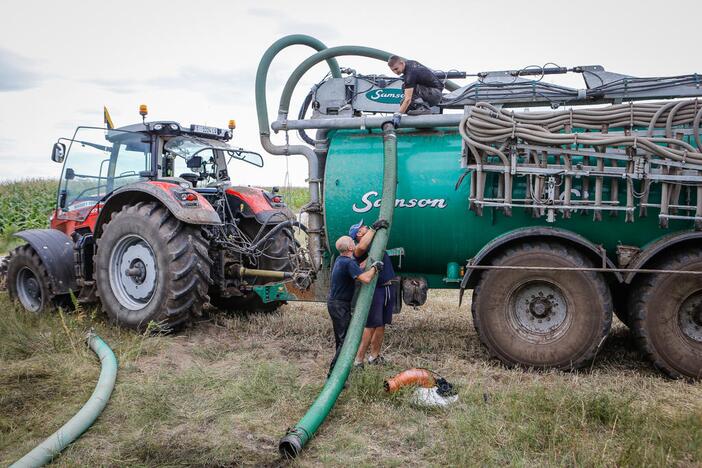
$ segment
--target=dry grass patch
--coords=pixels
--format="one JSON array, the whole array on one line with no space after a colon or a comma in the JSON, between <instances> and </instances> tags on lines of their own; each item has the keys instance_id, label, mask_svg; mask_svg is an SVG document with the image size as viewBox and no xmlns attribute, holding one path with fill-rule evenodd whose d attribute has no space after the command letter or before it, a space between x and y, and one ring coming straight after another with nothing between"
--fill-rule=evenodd
<instances>
[{"instance_id":1,"label":"dry grass patch","mask_svg":"<svg viewBox=\"0 0 702 468\"><path fill-rule=\"evenodd\" d=\"M394 466L417 465L657 465L668 464L693 465L702 463L702 385L666 380L638 358L627 329L618 324L592 368L580 373L536 372L508 369L488 359L472 327L467 306L457 310L457 292L432 292L428 305L415 311L406 307L388 330L384 353L391 365L354 371L331 416L295 464L305 466L349 464ZM283 463L277 455L277 440L301 417L322 386L332 352L331 326L323 304L289 304L276 314L232 317L214 311L196 326L171 336L144 336L108 325L101 313L89 311L33 317L15 309L2 294L0 329L0 465L8 465L66 421L90 395L99 371L97 360L83 344L83 332L94 326L116 352L120 366L117 385L111 401L96 425L56 460L56 465L153 466L276 466ZM431 368L459 386L459 402L446 409L426 409L412 405L409 390L388 396L382 389L382 381L402 369L419 366Z\"/></svg>"}]
</instances>

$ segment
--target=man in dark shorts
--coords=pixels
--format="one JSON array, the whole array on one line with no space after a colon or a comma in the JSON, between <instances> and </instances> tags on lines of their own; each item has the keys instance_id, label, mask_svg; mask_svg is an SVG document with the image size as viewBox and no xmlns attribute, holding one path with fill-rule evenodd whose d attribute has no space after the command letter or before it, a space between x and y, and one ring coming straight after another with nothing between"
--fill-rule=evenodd
<instances>
[{"instance_id":1,"label":"man in dark shorts","mask_svg":"<svg viewBox=\"0 0 702 468\"><path fill-rule=\"evenodd\" d=\"M388 65L393 72L398 75L403 75L404 83L403 82L404 97L400 107L399 114L419 115L429 113L431 107L438 105L442 97L443 83L436 76L433 71L416 61L412 60L406 60L400 57L393 55L388 59Z\"/></svg>"},{"instance_id":2,"label":"man in dark shorts","mask_svg":"<svg viewBox=\"0 0 702 468\"><path fill-rule=\"evenodd\" d=\"M392 324L392 314L395 304L395 287L390 281L396 276L389 257L386 251L382 259L383 267L379 274L369 312L368 317L354 365L359 366L363 364L366 352L370 349L368 364L383 364L385 360L381 353L382 344L384 336L385 325ZM377 230L389 227L387 221L380 219L369 228L363 225L363 220L351 227L348 235L358 241L353 254L358 261L363 261L367 258L367 254L372 240Z\"/></svg>"},{"instance_id":3,"label":"man in dark shorts","mask_svg":"<svg viewBox=\"0 0 702 468\"><path fill-rule=\"evenodd\" d=\"M357 281L368 284L378 271L382 271L382 262L375 262L369 270L364 272L353 256L355 243L351 237L343 236L337 240L335 245L339 255L334 264L331 276L331 285L327 303L328 310L332 323L334 332L336 351L328 372L330 374L337 360L351 319L351 303Z\"/></svg>"}]
</instances>

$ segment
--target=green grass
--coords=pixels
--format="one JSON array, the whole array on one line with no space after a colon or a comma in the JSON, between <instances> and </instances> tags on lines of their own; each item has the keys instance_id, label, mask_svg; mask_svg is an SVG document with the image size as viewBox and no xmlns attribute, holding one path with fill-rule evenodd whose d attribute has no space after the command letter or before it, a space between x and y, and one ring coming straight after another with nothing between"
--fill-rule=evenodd
<instances>
[{"instance_id":1,"label":"green grass","mask_svg":"<svg viewBox=\"0 0 702 468\"><path fill-rule=\"evenodd\" d=\"M532 372L506 368L488 359L473 330L467 307L457 311L457 293L432 291L428 305L418 310L403 310L388 330L384 353L392 365L354 371L333 412L296 463L301 466L363 465L368 466L446 465L450 466L535 465L633 466L694 465L702 464L702 385L666 380L639 358L626 328L618 325L591 370L578 373ZM66 421L90 395L99 372L99 363L83 343L84 332L93 327L117 353L119 364L118 382L109 404L97 423L55 461L58 466L185 466L278 465L277 443L287 428L295 424L321 389L332 352L331 328L324 304L291 304L275 314L232 317L215 311L191 328L170 336L144 336L109 325L101 312L90 310L33 317L15 308L4 293L0 295L0 466L13 462ZM459 402L445 409L428 409L413 405L410 389L389 396L382 389L383 380L404 368L425 366L443 375L459 388Z\"/></svg>"}]
</instances>

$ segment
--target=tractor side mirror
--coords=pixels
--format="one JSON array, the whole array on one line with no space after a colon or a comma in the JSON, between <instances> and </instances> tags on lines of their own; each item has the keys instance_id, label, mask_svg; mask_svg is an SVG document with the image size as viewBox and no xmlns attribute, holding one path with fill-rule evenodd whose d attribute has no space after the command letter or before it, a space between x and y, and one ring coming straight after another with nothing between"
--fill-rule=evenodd
<instances>
[{"instance_id":1,"label":"tractor side mirror","mask_svg":"<svg viewBox=\"0 0 702 468\"><path fill-rule=\"evenodd\" d=\"M202 157L200 156L192 156L191 158L186 161L186 166L191 169L199 169L202 165Z\"/></svg>"},{"instance_id":2,"label":"tractor side mirror","mask_svg":"<svg viewBox=\"0 0 702 468\"><path fill-rule=\"evenodd\" d=\"M65 179L67 180L71 180L75 179L75 173L74 169L70 168L67 168L65 172Z\"/></svg>"},{"instance_id":3,"label":"tractor side mirror","mask_svg":"<svg viewBox=\"0 0 702 468\"><path fill-rule=\"evenodd\" d=\"M54 144L51 157L52 161L59 163L62 163L64 160L66 152L66 148L65 144L58 142Z\"/></svg>"}]
</instances>

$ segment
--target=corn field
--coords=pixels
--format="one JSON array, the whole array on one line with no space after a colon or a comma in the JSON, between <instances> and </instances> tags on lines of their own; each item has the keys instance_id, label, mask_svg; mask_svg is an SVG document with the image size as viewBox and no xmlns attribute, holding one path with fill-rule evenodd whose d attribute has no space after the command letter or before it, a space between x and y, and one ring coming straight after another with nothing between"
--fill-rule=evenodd
<instances>
[{"instance_id":1,"label":"corn field","mask_svg":"<svg viewBox=\"0 0 702 468\"><path fill-rule=\"evenodd\" d=\"M55 205L58 181L50 179L30 179L26 180L0 183L0 237L5 239L13 233L24 229L41 228L48 227L48 218Z\"/></svg>"}]
</instances>

